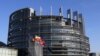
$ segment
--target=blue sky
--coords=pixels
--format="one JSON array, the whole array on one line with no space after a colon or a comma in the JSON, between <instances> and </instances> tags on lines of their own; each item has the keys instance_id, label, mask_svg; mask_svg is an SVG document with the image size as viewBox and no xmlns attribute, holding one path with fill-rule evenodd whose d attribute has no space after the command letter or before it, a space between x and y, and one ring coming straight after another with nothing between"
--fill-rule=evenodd
<instances>
[{"instance_id":1,"label":"blue sky","mask_svg":"<svg viewBox=\"0 0 100 56\"><path fill-rule=\"evenodd\" d=\"M100 22L99 23L100 19L100 0L1 0L0 3L0 41L5 42L6 44L7 40L8 30L9 16L13 11L23 8L27 7L31 7L35 9L37 12L38 13L39 13L39 9L41 5L43 8L43 14L50 14L50 9L51 3L53 8L53 13L54 15L58 15L58 10L61 5L62 5L63 9L63 14L65 18L66 16L66 10L70 8L74 11L76 11L76 10L83 14L85 22L86 35L90 38L90 44L92 53L93 52L100 52L100 33L99 28L100 30L100 24L99 26Z\"/></svg>"}]
</instances>

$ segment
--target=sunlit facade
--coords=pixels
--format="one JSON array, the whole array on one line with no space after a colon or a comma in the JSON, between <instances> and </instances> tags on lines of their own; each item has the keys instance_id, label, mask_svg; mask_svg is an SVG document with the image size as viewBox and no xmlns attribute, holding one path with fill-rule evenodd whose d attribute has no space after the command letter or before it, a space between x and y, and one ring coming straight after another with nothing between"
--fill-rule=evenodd
<instances>
[{"instance_id":1,"label":"sunlit facade","mask_svg":"<svg viewBox=\"0 0 100 56\"><path fill-rule=\"evenodd\" d=\"M32 41L32 37L33 39L35 35L41 36L45 41L46 45L43 48L43 56L88 56L89 54L89 49L90 51L89 44L89 39L85 34L84 23L83 19L82 14L78 14L77 12L73 12L73 17L70 10L67 11L67 18L62 17L64 16L58 15L59 16L53 15L37 15L34 9L30 8L25 8L14 12L14 13L11 14L9 22L9 28L8 41L8 45L11 47L15 47L19 49L19 56L35 56L32 54L34 51L34 43Z\"/></svg>"},{"instance_id":2,"label":"sunlit facade","mask_svg":"<svg viewBox=\"0 0 100 56\"><path fill-rule=\"evenodd\" d=\"M6 47L0 47L0 56L18 56L18 50L16 49L14 49Z\"/></svg>"}]
</instances>

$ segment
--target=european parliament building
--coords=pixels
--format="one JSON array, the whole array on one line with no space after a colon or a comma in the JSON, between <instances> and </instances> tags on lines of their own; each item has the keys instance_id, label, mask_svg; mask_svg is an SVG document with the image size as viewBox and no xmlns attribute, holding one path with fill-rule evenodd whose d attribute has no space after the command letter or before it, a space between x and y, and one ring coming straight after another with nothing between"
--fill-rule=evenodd
<instances>
[{"instance_id":1,"label":"european parliament building","mask_svg":"<svg viewBox=\"0 0 100 56\"><path fill-rule=\"evenodd\" d=\"M66 12L66 17L62 16L62 13L60 9L59 14L60 15L52 15L54 14L48 15L42 15L42 12L39 16L34 9L30 8L22 8L24 9L20 9L12 13L9 20L9 24L8 39L8 46L13 47L18 49L18 56L36 56L34 55L35 51L33 50L40 50L38 49L34 49L34 44L32 40L35 36L36 35L41 36L44 40L46 44L43 48L43 55L39 55L42 56L88 56L89 54L90 48L89 43L89 39L85 34L84 19L81 13L76 12L78 11L71 12L71 11L69 8ZM40 54L39 52L38 54Z\"/></svg>"}]
</instances>

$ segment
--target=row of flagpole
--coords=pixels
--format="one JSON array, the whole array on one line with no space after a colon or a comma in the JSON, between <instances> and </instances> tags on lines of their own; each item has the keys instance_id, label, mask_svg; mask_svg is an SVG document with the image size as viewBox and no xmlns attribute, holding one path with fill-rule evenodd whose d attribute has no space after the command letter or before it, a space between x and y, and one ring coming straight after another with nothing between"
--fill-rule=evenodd
<instances>
[{"instance_id":1,"label":"row of flagpole","mask_svg":"<svg viewBox=\"0 0 100 56\"><path fill-rule=\"evenodd\" d=\"M40 21L43 11L43 9L41 5L40 4L40 13L39 26L39 36L40 34ZM63 15L62 9L61 0L59 0L60 2L59 15L59 16L63 16L62 13ZM50 11L51 19L52 19L53 11L52 4L52 0L51 2ZM39 3L41 4L41 2ZM51 21L52 21L53 20L51 20ZM52 23L51 22L51 24L52 24Z\"/></svg>"},{"instance_id":2,"label":"row of flagpole","mask_svg":"<svg viewBox=\"0 0 100 56\"><path fill-rule=\"evenodd\" d=\"M62 4L61 5L61 0L59 0L60 3L59 14L61 17L63 15ZM53 11L52 4L52 0L51 1L50 11L50 15L53 15ZM40 4L40 17L42 15L43 9L41 5ZM41 4L41 0L40 3Z\"/></svg>"},{"instance_id":3,"label":"row of flagpole","mask_svg":"<svg viewBox=\"0 0 100 56\"><path fill-rule=\"evenodd\" d=\"M60 7L59 10L59 15L62 16L63 14L62 7ZM50 7L50 15L54 15L53 14L52 4ZM41 5L40 7L40 17L42 15L43 11L43 9Z\"/></svg>"},{"instance_id":4,"label":"row of flagpole","mask_svg":"<svg viewBox=\"0 0 100 56\"><path fill-rule=\"evenodd\" d=\"M51 3L50 9L51 21L51 27L52 27L52 17L53 13L52 2ZM62 14L62 5L60 4L59 12L59 16L62 16L63 12ZM39 22L40 20L43 12L43 9L41 5L40 7L40 17ZM39 23L39 36L40 34L40 22ZM51 28L51 32L52 32L52 28ZM52 37L51 35L51 39L52 41ZM39 3L41 4L41 2ZM60 1L61 3L61 0ZM51 44L52 46L52 43Z\"/></svg>"}]
</instances>

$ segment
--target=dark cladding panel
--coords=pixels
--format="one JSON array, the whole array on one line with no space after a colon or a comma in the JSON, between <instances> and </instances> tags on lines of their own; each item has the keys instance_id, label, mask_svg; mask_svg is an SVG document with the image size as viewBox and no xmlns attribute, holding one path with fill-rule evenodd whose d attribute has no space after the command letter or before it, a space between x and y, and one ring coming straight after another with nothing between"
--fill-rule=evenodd
<instances>
[{"instance_id":1,"label":"dark cladding panel","mask_svg":"<svg viewBox=\"0 0 100 56\"><path fill-rule=\"evenodd\" d=\"M68 21L65 22L67 26L68 25L72 26L72 20L71 9L68 9L67 12L67 19L66 20Z\"/></svg>"},{"instance_id":2,"label":"dark cladding panel","mask_svg":"<svg viewBox=\"0 0 100 56\"><path fill-rule=\"evenodd\" d=\"M73 20L77 20L78 18L78 13L79 12L75 11L73 13Z\"/></svg>"},{"instance_id":3,"label":"dark cladding panel","mask_svg":"<svg viewBox=\"0 0 100 56\"><path fill-rule=\"evenodd\" d=\"M84 23L84 19L81 13L79 15L79 20L78 18L79 23L79 27L82 34L85 34L85 28Z\"/></svg>"},{"instance_id":4,"label":"dark cladding panel","mask_svg":"<svg viewBox=\"0 0 100 56\"><path fill-rule=\"evenodd\" d=\"M77 15L79 16L79 17L78 21L80 22L84 21L82 19L82 17L83 19L82 14Z\"/></svg>"},{"instance_id":5,"label":"dark cladding panel","mask_svg":"<svg viewBox=\"0 0 100 56\"><path fill-rule=\"evenodd\" d=\"M70 20L72 16L71 13L71 9L68 9L67 12L67 18L70 18Z\"/></svg>"},{"instance_id":6,"label":"dark cladding panel","mask_svg":"<svg viewBox=\"0 0 100 56\"><path fill-rule=\"evenodd\" d=\"M24 8L26 9L23 9L16 11L13 13L12 13L10 17L11 21L18 19L23 19L21 18L25 19L29 17L30 15L30 9L28 8Z\"/></svg>"}]
</instances>

